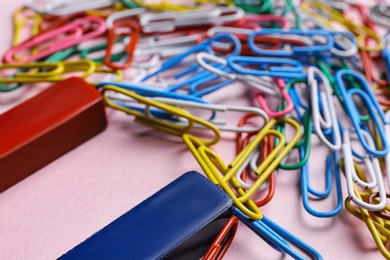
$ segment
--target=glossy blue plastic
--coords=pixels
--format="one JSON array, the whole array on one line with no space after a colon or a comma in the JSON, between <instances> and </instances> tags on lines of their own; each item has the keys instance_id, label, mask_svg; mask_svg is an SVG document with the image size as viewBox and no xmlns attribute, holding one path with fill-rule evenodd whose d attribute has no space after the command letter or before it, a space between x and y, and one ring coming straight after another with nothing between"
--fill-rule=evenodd
<instances>
[{"instance_id":1,"label":"glossy blue plastic","mask_svg":"<svg viewBox=\"0 0 390 260\"><path fill-rule=\"evenodd\" d=\"M221 229L231 216L232 199L228 195L199 173L192 171L181 176L115 220L58 259L164 259L200 259L207 250Z\"/></svg>"}]
</instances>

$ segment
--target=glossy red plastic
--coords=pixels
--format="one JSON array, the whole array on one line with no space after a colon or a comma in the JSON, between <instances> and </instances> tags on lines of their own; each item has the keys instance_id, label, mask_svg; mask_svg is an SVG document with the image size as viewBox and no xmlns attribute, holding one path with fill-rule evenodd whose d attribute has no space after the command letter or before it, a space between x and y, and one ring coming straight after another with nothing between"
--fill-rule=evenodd
<instances>
[{"instance_id":1,"label":"glossy red plastic","mask_svg":"<svg viewBox=\"0 0 390 260\"><path fill-rule=\"evenodd\" d=\"M0 147L0 191L3 191L25 178L67 152L104 130L107 126L103 98L100 92L80 78L70 78L52 86L33 97L1 115L0 116L0 128L2 132L2 141Z\"/></svg>"}]
</instances>

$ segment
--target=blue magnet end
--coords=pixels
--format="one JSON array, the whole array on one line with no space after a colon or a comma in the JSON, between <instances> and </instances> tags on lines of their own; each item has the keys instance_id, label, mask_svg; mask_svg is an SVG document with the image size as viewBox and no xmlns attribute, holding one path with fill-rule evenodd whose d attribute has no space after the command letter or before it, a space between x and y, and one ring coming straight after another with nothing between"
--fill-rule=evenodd
<instances>
[{"instance_id":1,"label":"blue magnet end","mask_svg":"<svg viewBox=\"0 0 390 260\"><path fill-rule=\"evenodd\" d=\"M203 256L221 229L232 215L232 209L233 201L226 193L198 172L192 171L186 173L120 217L59 258L63 260L70 259L199 259Z\"/></svg>"}]
</instances>

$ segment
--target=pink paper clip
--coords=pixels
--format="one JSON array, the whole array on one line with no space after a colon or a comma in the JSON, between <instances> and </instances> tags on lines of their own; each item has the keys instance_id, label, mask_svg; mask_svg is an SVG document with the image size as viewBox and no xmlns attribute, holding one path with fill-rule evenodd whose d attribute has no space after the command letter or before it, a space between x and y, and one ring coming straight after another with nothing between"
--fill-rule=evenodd
<instances>
[{"instance_id":1,"label":"pink paper clip","mask_svg":"<svg viewBox=\"0 0 390 260\"><path fill-rule=\"evenodd\" d=\"M275 81L277 85L278 86L282 97L286 103L287 105L283 110L275 112L270 109L265 100L265 96L264 95L261 91L255 90L254 93L257 98L258 101L261 108L266 112L268 116L272 118L275 117L280 117L285 115L289 113L293 110L294 106L293 102L289 94L286 90L285 87L285 83L283 79L279 78L278 77Z\"/></svg>"},{"instance_id":2,"label":"pink paper clip","mask_svg":"<svg viewBox=\"0 0 390 260\"><path fill-rule=\"evenodd\" d=\"M103 34L106 30L105 20L96 16L88 16L60 27L35 36L30 41L26 41L19 45L8 50L3 57L3 61L7 63L23 63L36 61L44 58L56 52L73 46L81 42ZM38 53L34 54L30 50L37 46L41 49ZM43 45L44 43L54 39L58 39L42 48L38 45ZM20 55L23 53L29 55ZM18 59L14 59L17 55Z\"/></svg>"}]
</instances>

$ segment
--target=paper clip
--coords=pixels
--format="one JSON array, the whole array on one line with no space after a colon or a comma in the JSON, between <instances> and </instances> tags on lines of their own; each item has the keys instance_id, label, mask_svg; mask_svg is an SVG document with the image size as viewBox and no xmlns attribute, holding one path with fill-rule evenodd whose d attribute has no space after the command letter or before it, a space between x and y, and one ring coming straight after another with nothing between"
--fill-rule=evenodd
<instances>
[{"instance_id":1,"label":"paper clip","mask_svg":"<svg viewBox=\"0 0 390 260\"><path fill-rule=\"evenodd\" d=\"M126 69L131 65L140 32L140 27L138 23L134 21L127 21L125 22L115 22L113 26L109 28L107 36L108 36L108 40L107 49L104 60L105 65L113 69ZM124 54L125 58L120 60L119 64L113 62L111 58L114 45L118 39L123 37L126 36L127 43L125 43Z\"/></svg>"},{"instance_id":2,"label":"paper clip","mask_svg":"<svg viewBox=\"0 0 390 260\"><path fill-rule=\"evenodd\" d=\"M256 77L249 75L244 75L237 73L231 72L231 69L227 66L228 64L227 60L205 52L201 52L197 54L196 59L199 65L206 70L223 78L226 78L230 80L236 80L246 85L248 85L265 93L275 96L280 96L280 93L276 89L275 83L268 81L265 79L260 77ZM194 89L195 88L190 88L190 91ZM211 65L216 62L216 65Z\"/></svg>"},{"instance_id":3,"label":"paper clip","mask_svg":"<svg viewBox=\"0 0 390 260\"><path fill-rule=\"evenodd\" d=\"M352 150L350 140L350 134L348 129L345 129L343 136L343 143L342 148L344 156L344 170L346 178L347 184L347 188L349 196L354 203L360 207L364 208L371 211L376 211L384 209L387 204L385 187L383 182L381 169L380 168L379 159L374 157L370 159L370 156L366 155L362 158L367 168L367 172L370 177L370 182L367 182L366 178L361 170L355 163L353 159ZM371 204L361 200L357 194L358 193L354 184L355 183L365 189L372 189L378 187L379 194L380 198L380 202L376 204ZM374 142L370 134L363 130L364 137L367 141L371 147L374 146Z\"/></svg>"},{"instance_id":4,"label":"paper clip","mask_svg":"<svg viewBox=\"0 0 390 260\"><path fill-rule=\"evenodd\" d=\"M37 63L19 64L1 64L0 67L1 70L14 69L20 69L12 76L8 76L0 79L0 83L12 83L16 82L21 83L34 82L38 82L43 80L46 78L56 77L56 76L64 71L64 65L61 63L55 63L35 62ZM32 72L28 72L28 70L33 70ZM42 69L44 71L38 71Z\"/></svg>"},{"instance_id":5,"label":"paper clip","mask_svg":"<svg viewBox=\"0 0 390 260\"><path fill-rule=\"evenodd\" d=\"M316 67L310 66L307 71L308 77L308 85L310 89L310 98L311 112L314 129L317 135L323 143L326 146L333 151L337 151L341 149L341 136L338 123L336 111L333 100L332 95L332 90L329 82L324 74L321 70ZM324 134L322 129L329 129L330 127L332 130L334 143L329 141ZM324 90L318 90L322 84ZM321 105L322 111L320 111L320 103Z\"/></svg>"},{"instance_id":6,"label":"paper clip","mask_svg":"<svg viewBox=\"0 0 390 260\"><path fill-rule=\"evenodd\" d=\"M373 211L372 213L379 218L383 219L384 220L389 224L390 219L390 215L388 213L390 210L390 205L386 205L386 207L381 211ZM374 192L370 194L368 198L368 202L371 204L375 204L379 196L379 192ZM390 194L386 192L386 196L388 200L390 198Z\"/></svg>"},{"instance_id":7,"label":"paper clip","mask_svg":"<svg viewBox=\"0 0 390 260\"><path fill-rule=\"evenodd\" d=\"M384 160L385 160L385 174L387 179L388 185L389 188L390 186L390 152L388 153L387 153ZM385 130L386 137L389 138L386 140L390 140L390 125L388 124L384 126ZM388 110L385 115L387 120L390 120L390 110Z\"/></svg>"},{"instance_id":8,"label":"paper clip","mask_svg":"<svg viewBox=\"0 0 390 260\"><path fill-rule=\"evenodd\" d=\"M106 85L110 85L130 91L134 91L138 94L141 94L146 97L161 97L173 99L185 100L200 103L208 104L209 102L206 101L200 98L188 95L180 94L182 93L166 92L166 91L155 88L152 87L156 85L152 85L148 84L142 83L135 83L113 82L103 82L105 81L98 83L97 88L100 89L102 88Z\"/></svg>"},{"instance_id":9,"label":"paper clip","mask_svg":"<svg viewBox=\"0 0 390 260\"><path fill-rule=\"evenodd\" d=\"M287 104L284 108L283 110L277 111L271 111L270 107L267 104L266 99L264 95L264 93L258 91L254 91L254 95L255 95L259 103L259 104L270 117L278 117L283 116L289 113L294 109L294 105L292 100L288 92L286 91L285 86L285 82L282 78L278 78L276 79L275 80L276 84L278 87L280 92L283 99L286 103Z\"/></svg>"},{"instance_id":10,"label":"paper clip","mask_svg":"<svg viewBox=\"0 0 390 260\"><path fill-rule=\"evenodd\" d=\"M248 167L254 171L259 167L257 165L260 158L262 162L268 157L274 146L274 136L266 136L261 144L261 148L259 147L250 155L242 165L240 169L236 171L235 177L241 186L245 189L249 189L252 185L246 182L248 172ZM268 192L266 196L260 200L254 202L259 207L266 205L272 198L274 194L275 190L275 183L276 171L270 174L269 179L265 182L259 187L258 192L268 188ZM244 147L246 147L250 139L258 133L256 132L250 132L243 138L241 137L241 133L238 133L236 140L236 153L239 154ZM241 126L245 124L246 120L257 115L251 114L246 114L240 121L238 125Z\"/></svg>"},{"instance_id":11,"label":"paper clip","mask_svg":"<svg viewBox=\"0 0 390 260\"><path fill-rule=\"evenodd\" d=\"M315 55L323 55L330 52L334 44L334 40L332 36L326 31L322 30L314 30L306 31L297 29L287 30L288 31L277 29L261 29L263 30L254 31L248 38L248 43L252 51L258 55L267 56L286 57L306 55L312 56ZM280 50L276 51L272 51L260 48L256 44L255 40L257 36L280 36L285 37L289 37L294 38L294 34L295 35L310 37L310 39L313 39L313 45L309 46L292 46L290 51L286 51ZM315 42L317 36L323 37L326 41L325 43Z\"/></svg>"},{"instance_id":12,"label":"paper clip","mask_svg":"<svg viewBox=\"0 0 390 260\"><path fill-rule=\"evenodd\" d=\"M108 29L112 28L112 27L117 20L127 19L130 18L130 19L135 18L139 15L146 12L146 9L144 8L134 8L134 9L119 11L120 12L115 12L110 15L106 18L106 26Z\"/></svg>"},{"instance_id":13,"label":"paper clip","mask_svg":"<svg viewBox=\"0 0 390 260\"><path fill-rule=\"evenodd\" d=\"M180 67L180 72L173 75L175 84L171 85L166 91L175 91L190 83L209 75L209 71L202 71L189 79L182 81L184 82L177 83L178 79L182 77L187 75L192 72L199 72L200 65L196 63L195 58L191 59L194 54L201 52L214 53L211 48L212 43L220 41L229 42L234 46L234 50L229 55L237 55L241 49L241 45L238 39L234 36L226 33L222 33L210 38L180 54L176 56L171 58L163 63L159 69L143 78L142 81L145 81L153 77L157 76L160 82L163 81L167 81L163 77L164 72Z\"/></svg>"},{"instance_id":14,"label":"paper clip","mask_svg":"<svg viewBox=\"0 0 390 260\"><path fill-rule=\"evenodd\" d=\"M381 61L373 61L374 57L371 56L369 52L361 51L360 52L361 62L363 66L363 70L365 74L366 78L368 82L374 82L380 86L385 87L389 86L388 84L388 80L384 80L379 77L375 75L375 71L373 68L373 64L377 64ZM385 55L387 46L385 45L381 53ZM374 58L379 59L382 57L379 54L377 57ZM385 59L387 57L383 56L384 60Z\"/></svg>"},{"instance_id":15,"label":"paper clip","mask_svg":"<svg viewBox=\"0 0 390 260\"><path fill-rule=\"evenodd\" d=\"M317 0L317 1L333 8L341 11L346 9L351 5L356 3L358 1L354 0Z\"/></svg>"},{"instance_id":16,"label":"paper clip","mask_svg":"<svg viewBox=\"0 0 390 260\"><path fill-rule=\"evenodd\" d=\"M198 149L200 155L203 159L213 177L218 183L233 199L239 209L252 219L258 219L262 217L241 204L249 201L251 197L268 178L271 173L276 169L278 165L294 146L300 137L300 127L295 120L285 118L281 118L277 120L273 119L269 121L255 137L236 157L227 167L216 153L206 147L201 147ZM267 136L274 136L280 140L278 145L271 151L269 155L258 167L255 172L259 177L255 180L253 184L246 192L240 191L242 189L235 177L236 172L240 169L259 144ZM287 145L284 136L279 132L271 128L278 122L284 122L292 125L296 132L293 138ZM232 182L233 186L239 192L240 197L236 196L228 185L228 182ZM223 177L221 175L217 170L222 171Z\"/></svg>"},{"instance_id":17,"label":"paper clip","mask_svg":"<svg viewBox=\"0 0 390 260\"><path fill-rule=\"evenodd\" d=\"M40 14L36 13L35 12L31 13L31 10L25 7L21 7L23 8L19 8L14 12L13 21L15 30L14 31L12 46L16 46L21 43L20 38L20 36L24 26L26 25L28 20L32 20L33 22L31 33L31 36L36 36L39 32L39 26L42 20L42 16Z\"/></svg>"},{"instance_id":18,"label":"paper clip","mask_svg":"<svg viewBox=\"0 0 390 260\"><path fill-rule=\"evenodd\" d=\"M331 21L337 22L345 27L356 36L356 38L359 49L370 52L375 52L380 51L383 47L384 43L380 36L379 36L369 28L365 26L361 25L360 26L355 24L351 21L346 18L343 14L335 10L330 7L318 2L303 2L301 5L301 9L315 19L326 25L329 28L333 28ZM371 46L367 45L367 39L371 38L377 43L375 46ZM320 10L318 12L314 10ZM321 15L318 14L321 13Z\"/></svg>"},{"instance_id":19,"label":"paper clip","mask_svg":"<svg viewBox=\"0 0 390 260\"><path fill-rule=\"evenodd\" d=\"M310 184L309 175L309 165L307 162L301 169L301 188L303 205L306 211L313 216L325 218L332 217L340 213L343 207L343 199L342 192L339 169L338 164L338 151L331 151L332 155L327 155L325 163L325 191L317 191L312 188ZM321 212L314 209L310 206L309 199L309 194L315 197L315 199L323 199L328 198L332 191L332 179L334 179L336 190L337 202L335 208L326 212ZM305 156L305 149L300 146L299 151L301 161ZM331 135L333 140L333 133Z\"/></svg>"},{"instance_id":20,"label":"paper clip","mask_svg":"<svg viewBox=\"0 0 390 260\"><path fill-rule=\"evenodd\" d=\"M135 100L139 103L145 105L143 112L120 105L114 102L106 96L103 97L108 106L126 113L135 116L135 122L143 124L170 134L181 136L192 129L193 129L194 124L204 125L204 128L213 131L214 137L210 140L199 139L206 145L211 145L217 143L220 138L219 130L211 123L192 115L185 110L172 106L153 100L147 98L125 89L112 85L105 85L102 89L103 94L108 91L113 91L129 97ZM164 111L174 116L181 117L189 123L184 126L179 126L163 120L153 117L150 111L150 107L155 107L160 110Z\"/></svg>"},{"instance_id":21,"label":"paper clip","mask_svg":"<svg viewBox=\"0 0 390 260\"><path fill-rule=\"evenodd\" d=\"M390 5L385 3L380 3L371 7L369 14L370 17L372 21L378 24L386 27L390 27Z\"/></svg>"},{"instance_id":22,"label":"paper clip","mask_svg":"<svg viewBox=\"0 0 390 260\"><path fill-rule=\"evenodd\" d=\"M88 60L80 60L76 61L64 61L55 63L45 62L41 62L22 64L4 64L0 65L0 69L6 69L15 68L22 69L11 77L0 78L0 83L15 83L13 82L22 83L47 82L54 82L61 81L65 79L64 74L69 73L80 72L84 73L78 77L84 78L88 77L94 72L96 68L96 64L92 61ZM34 69L33 72L24 71L24 69ZM39 69L38 71L35 69Z\"/></svg>"},{"instance_id":23,"label":"paper clip","mask_svg":"<svg viewBox=\"0 0 390 260\"><path fill-rule=\"evenodd\" d=\"M180 29L184 29L217 25L229 25L238 23L244 18L244 12L240 8L234 7L220 7L212 9L188 11L181 13L170 12L154 13L149 13L141 14L139 19L144 33L171 32Z\"/></svg>"},{"instance_id":24,"label":"paper clip","mask_svg":"<svg viewBox=\"0 0 390 260\"><path fill-rule=\"evenodd\" d=\"M369 211L359 206L359 211L354 208L351 204L351 198L347 197L345 201L346 208L352 215L361 220L365 223L373 238L378 248L381 253L386 259L390 259L390 253L386 247L385 244L390 236L390 232L388 230L386 223L377 218L373 218ZM362 199L361 195L357 192L358 199Z\"/></svg>"},{"instance_id":25,"label":"paper clip","mask_svg":"<svg viewBox=\"0 0 390 260\"><path fill-rule=\"evenodd\" d=\"M236 206L243 212L248 216L253 219L260 219L263 217L262 213L255 203L250 198L246 198L245 202L243 203L230 188L228 184L223 181L221 182L221 177L218 178L218 174L215 169L216 167L225 174L228 170L228 166L224 164L224 163L216 153L208 147L198 138L192 135L188 134L184 134L182 137L187 146L193 155L201 166L204 171L209 179L215 184L223 188L228 195L232 198ZM238 194L242 198L246 193L242 188L233 175L228 181Z\"/></svg>"},{"instance_id":26,"label":"paper clip","mask_svg":"<svg viewBox=\"0 0 390 260\"><path fill-rule=\"evenodd\" d=\"M296 143L295 148L299 149L302 148L303 154L300 159L300 161L294 164L287 164L283 162L279 163L279 168L285 170L296 170L302 168L307 162L309 158L311 147L311 142L312 122L310 116L310 114L308 110L306 110L303 115L303 128L302 126L304 132L303 135L300 140Z\"/></svg>"},{"instance_id":27,"label":"paper clip","mask_svg":"<svg viewBox=\"0 0 390 260\"><path fill-rule=\"evenodd\" d=\"M165 0L163 0L152 3L142 0L135 0L132 2L135 2L138 6L143 7L149 9L155 9L160 11L167 10L180 12L185 11L190 11L196 9L196 6L193 5L195 4L191 2L188 4L184 4L180 5L169 3L169 1Z\"/></svg>"},{"instance_id":28,"label":"paper clip","mask_svg":"<svg viewBox=\"0 0 390 260\"><path fill-rule=\"evenodd\" d=\"M272 1L268 0L262 0L257 2L242 0L234 0L235 5L241 8L246 12L253 13L257 13L261 14L266 13L271 13L272 11Z\"/></svg>"},{"instance_id":29,"label":"paper clip","mask_svg":"<svg viewBox=\"0 0 390 260\"><path fill-rule=\"evenodd\" d=\"M101 18L92 16L88 16L77 20L61 27L49 31L38 35L16 47L12 48L6 52L3 58L4 62L13 63L32 62L46 57L60 50L63 50L76 44L100 35L104 33L106 29L104 20ZM15 60L15 56L19 53L35 47L43 43L53 39L57 39L56 41L52 42L42 50L35 54ZM87 32L82 31L85 27L89 28ZM65 38L60 38L59 35L65 35Z\"/></svg>"},{"instance_id":30,"label":"paper clip","mask_svg":"<svg viewBox=\"0 0 390 260\"><path fill-rule=\"evenodd\" d=\"M59 1L61 2L50 0L24 0L24 5L36 11L41 13L59 16L67 15L88 10L93 9L97 9L101 8L115 4L118 0L84 0L80 2L76 0L72 1Z\"/></svg>"},{"instance_id":31,"label":"paper clip","mask_svg":"<svg viewBox=\"0 0 390 260\"><path fill-rule=\"evenodd\" d=\"M360 74L354 71L348 70L341 70L336 73L336 80L341 94L343 98L343 101L346 111L350 117L355 130L358 136L360 142L366 151L372 155L378 157L385 156L389 151L387 140L382 125L387 125L388 123L382 110L378 102L364 77ZM358 95L365 104L365 106L370 114L374 124L379 133L381 142L383 146L381 150L376 149L368 144L362 133L363 129L362 126L363 124L360 118L358 110L353 100L353 95ZM350 80L354 79L362 89L353 88L347 90L344 80L348 78ZM363 158L360 155L359 158Z\"/></svg>"},{"instance_id":32,"label":"paper clip","mask_svg":"<svg viewBox=\"0 0 390 260\"><path fill-rule=\"evenodd\" d=\"M212 244L205 254L202 258L202 260L222 260L224 255L225 255L231 244L233 240L237 230L238 226L238 219L236 216L232 216L224 226L221 230L218 235L214 240Z\"/></svg>"},{"instance_id":33,"label":"paper clip","mask_svg":"<svg viewBox=\"0 0 390 260\"><path fill-rule=\"evenodd\" d=\"M298 238L265 216L260 220L254 220L250 219L246 216L238 209L234 208L233 214L249 228L254 232L268 244L274 248L282 253L286 253L295 259L304 260L310 258L319 260L323 258L317 251L303 241ZM302 252L308 254L304 256L299 252L295 250L291 247L289 243L295 246Z\"/></svg>"},{"instance_id":34,"label":"paper clip","mask_svg":"<svg viewBox=\"0 0 390 260\"><path fill-rule=\"evenodd\" d=\"M140 7L132 0L120 0L121 3L125 6L131 9L134 9Z\"/></svg>"},{"instance_id":35,"label":"paper clip","mask_svg":"<svg viewBox=\"0 0 390 260\"><path fill-rule=\"evenodd\" d=\"M204 110L208 110L214 112L227 112L232 111L236 112L249 113L262 117L264 121L268 121L268 117L266 113L262 110L258 108L246 106L219 105L213 104L203 104L201 103L167 98L157 97L152 99L162 103L170 105L184 109L191 109L191 111L194 109ZM241 132L248 132L257 131L261 130L262 126L250 127L244 127L232 126L226 125L226 120L219 118L217 119L213 112L208 118L213 118L211 119L203 119L208 120L216 126L220 131ZM174 124L183 125L188 123L185 121L179 121ZM204 125L200 125L194 124L193 128L204 128Z\"/></svg>"},{"instance_id":36,"label":"paper clip","mask_svg":"<svg viewBox=\"0 0 390 260\"><path fill-rule=\"evenodd\" d=\"M201 0L182 2L180 4L176 4L170 3L166 0L156 1L150 3L146 1L142 0L134 0L135 3L139 6L141 6L148 9L155 9L161 11L166 10L180 12L187 11L191 11L197 9L198 9L199 5L203 3L212 3L220 5L223 5L234 6L230 0Z\"/></svg>"},{"instance_id":37,"label":"paper clip","mask_svg":"<svg viewBox=\"0 0 390 260\"><path fill-rule=\"evenodd\" d=\"M231 56L227 58L228 66L237 73L258 76L266 76L280 78L298 78L305 77L305 73L303 71L303 64L295 60L284 58L271 58L255 57L235 56ZM248 65L255 66L259 66L261 69L253 68L248 68Z\"/></svg>"}]
</instances>

